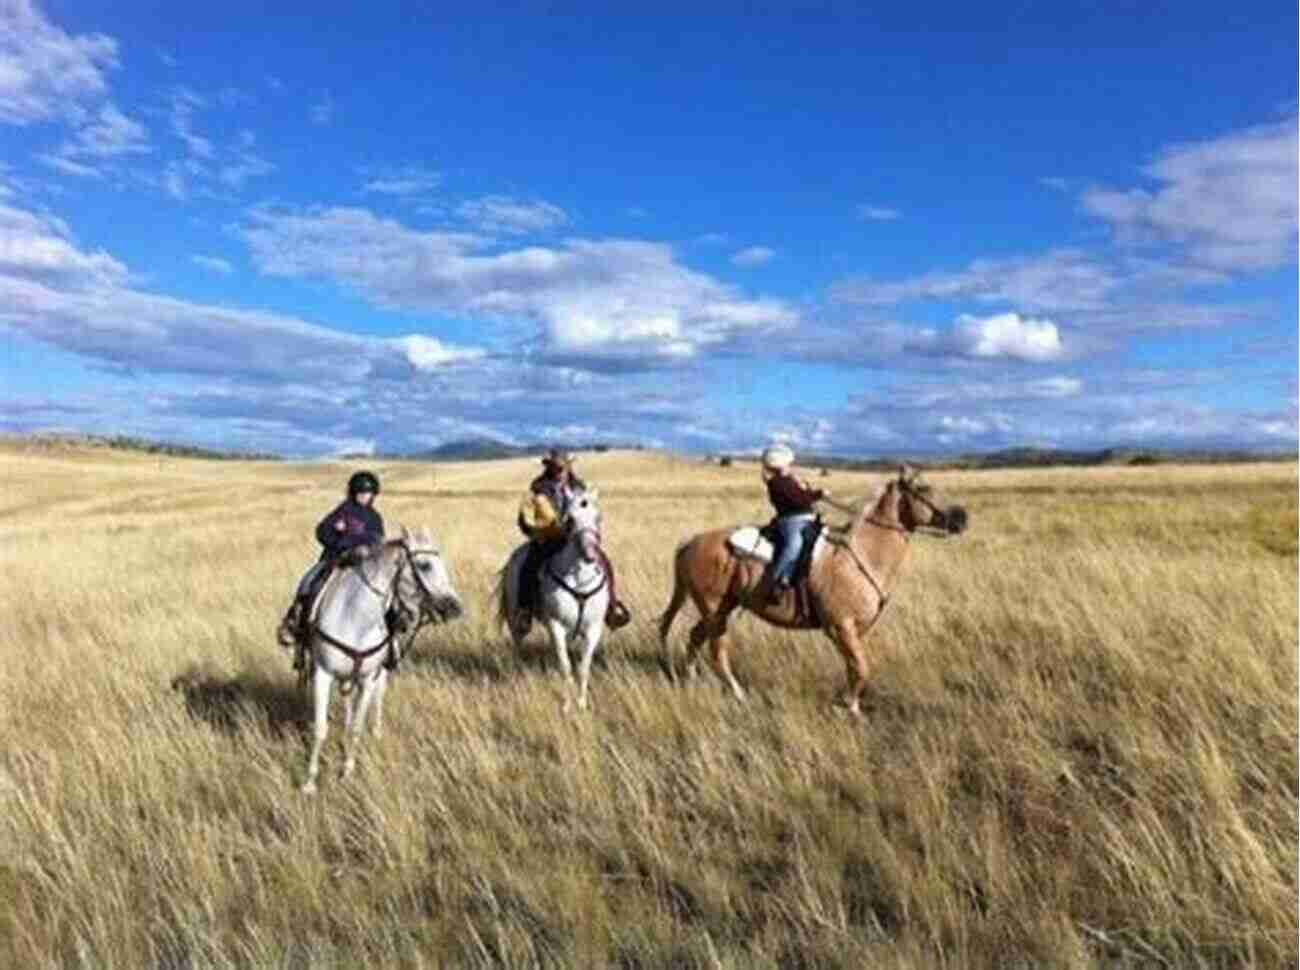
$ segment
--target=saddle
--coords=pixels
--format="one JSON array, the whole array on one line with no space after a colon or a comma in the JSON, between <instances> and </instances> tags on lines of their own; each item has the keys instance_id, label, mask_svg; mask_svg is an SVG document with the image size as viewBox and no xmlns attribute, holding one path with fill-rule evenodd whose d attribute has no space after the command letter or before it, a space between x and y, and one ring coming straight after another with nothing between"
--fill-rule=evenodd
<instances>
[{"instance_id":1,"label":"saddle","mask_svg":"<svg viewBox=\"0 0 1300 970\"><path fill-rule=\"evenodd\" d=\"M805 526L802 533L802 547L793 571L791 587L795 600L796 616L818 628L821 624L806 581L812 565L824 540L825 524L817 516ZM777 556L781 539L777 524L773 521L763 526L745 526L732 531L727 541L729 548L739 556L765 563L764 586L771 582L770 569Z\"/></svg>"},{"instance_id":2,"label":"saddle","mask_svg":"<svg viewBox=\"0 0 1300 970\"><path fill-rule=\"evenodd\" d=\"M732 551L741 556L763 562L770 567L776 558L782 539L774 520L761 527L751 525L738 528L732 532L727 541ZM802 548L793 573L793 583L800 584L805 580L822 538L825 525L818 516L804 527L802 535L803 541Z\"/></svg>"}]
</instances>

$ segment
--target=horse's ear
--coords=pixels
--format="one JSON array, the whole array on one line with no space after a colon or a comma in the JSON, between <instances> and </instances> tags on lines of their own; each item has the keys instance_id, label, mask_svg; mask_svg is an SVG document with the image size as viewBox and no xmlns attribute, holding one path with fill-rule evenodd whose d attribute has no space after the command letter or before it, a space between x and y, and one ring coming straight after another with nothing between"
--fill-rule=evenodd
<instances>
[{"instance_id":1,"label":"horse's ear","mask_svg":"<svg viewBox=\"0 0 1300 970\"><path fill-rule=\"evenodd\" d=\"M913 473L909 466L906 464L900 464L898 471L898 481L901 483L907 483Z\"/></svg>"},{"instance_id":2,"label":"horse's ear","mask_svg":"<svg viewBox=\"0 0 1300 970\"><path fill-rule=\"evenodd\" d=\"M410 538L410 532L404 524L399 524L400 534L400 539L407 542Z\"/></svg>"}]
</instances>

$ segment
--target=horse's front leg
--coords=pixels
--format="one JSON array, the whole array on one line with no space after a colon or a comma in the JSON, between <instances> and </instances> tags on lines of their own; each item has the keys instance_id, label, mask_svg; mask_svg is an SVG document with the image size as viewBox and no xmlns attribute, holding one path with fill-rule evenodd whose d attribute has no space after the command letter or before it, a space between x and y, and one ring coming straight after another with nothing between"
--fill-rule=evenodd
<instances>
[{"instance_id":1,"label":"horse's front leg","mask_svg":"<svg viewBox=\"0 0 1300 970\"><path fill-rule=\"evenodd\" d=\"M364 679L353 702L354 709L347 725L344 742L345 746L345 755L340 777L345 779L349 777L355 769L356 755L371 705L382 690L381 685L386 677L387 672L381 665L376 673Z\"/></svg>"},{"instance_id":2,"label":"horse's front leg","mask_svg":"<svg viewBox=\"0 0 1300 970\"><path fill-rule=\"evenodd\" d=\"M333 676L313 659L309 651L309 658L313 665L312 682L313 704L313 733L306 774L301 790L307 794L314 794L316 790L316 780L319 773L320 753L327 735L328 727L328 708Z\"/></svg>"},{"instance_id":3,"label":"horse's front leg","mask_svg":"<svg viewBox=\"0 0 1300 970\"><path fill-rule=\"evenodd\" d=\"M580 633L580 640L582 647L582 654L579 666L579 682L577 704L578 708L585 710L588 706L588 689L591 666L603 632L604 625L601 613L591 620Z\"/></svg>"}]
</instances>

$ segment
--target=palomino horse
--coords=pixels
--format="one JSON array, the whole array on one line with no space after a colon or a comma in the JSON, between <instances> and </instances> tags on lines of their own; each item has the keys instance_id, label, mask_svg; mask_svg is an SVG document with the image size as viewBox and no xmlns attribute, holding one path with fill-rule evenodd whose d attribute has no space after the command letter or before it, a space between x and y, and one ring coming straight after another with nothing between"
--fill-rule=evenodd
<instances>
[{"instance_id":1,"label":"palomino horse","mask_svg":"<svg viewBox=\"0 0 1300 970\"><path fill-rule=\"evenodd\" d=\"M339 570L325 583L310 628L314 729L303 792L312 793L316 790L320 753L328 731L328 708L333 681L341 680L340 693L346 697L343 778L354 770L356 750L367 714L374 704L372 731L377 738L382 732L382 703L388 672L384 662L391 637L385 617L391 608L435 622L447 622L461 615L462 607L444 564L425 529L410 534L403 528L400 538L385 542L377 551L353 568ZM359 683L360 692L351 691Z\"/></svg>"},{"instance_id":2,"label":"palomino horse","mask_svg":"<svg viewBox=\"0 0 1300 970\"><path fill-rule=\"evenodd\" d=\"M606 614L609 604L609 578L604 569L600 547L600 529L599 490L576 492L561 523L567 536L564 547L542 566L536 611L546 630L566 684L574 678L569 650L570 637L580 645L581 655L578 667L577 706L581 709L588 707L588 688L591 664L604 631ZM517 605L521 569L529 547L526 542L514 551L502 572L498 590L498 618L508 627L517 652L528 631L530 619ZM565 702L566 710L570 708L572 697Z\"/></svg>"},{"instance_id":3,"label":"palomino horse","mask_svg":"<svg viewBox=\"0 0 1300 970\"><path fill-rule=\"evenodd\" d=\"M959 505L942 510L931 498L929 486L921 484L918 475L903 467L897 478L889 481L875 502L866 501L843 531L829 532L810 565L807 583L813 607L808 617L799 610L795 593L789 591L778 602L768 602L763 562L736 554L727 543L731 529L700 533L677 547L674 591L659 626L663 663L671 678L676 676L667 637L673 620L689 594L702 617L689 633L687 676L693 676L700 646L709 639L711 667L739 698L745 694L731 672L726 634L728 617L740 605L776 626L800 629L823 627L844 656L848 677L846 698L849 711L857 716L867 676L867 660L863 641L883 610L909 552L909 536L920 527L956 533L965 527L967 515Z\"/></svg>"}]
</instances>

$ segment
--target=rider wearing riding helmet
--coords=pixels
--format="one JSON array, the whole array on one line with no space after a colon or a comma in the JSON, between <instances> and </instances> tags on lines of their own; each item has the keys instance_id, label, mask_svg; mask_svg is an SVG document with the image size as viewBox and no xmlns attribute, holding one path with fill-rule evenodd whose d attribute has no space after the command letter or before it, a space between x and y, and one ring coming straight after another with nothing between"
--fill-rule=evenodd
<instances>
[{"instance_id":1,"label":"rider wearing riding helmet","mask_svg":"<svg viewBox=\"0 0 1300 970\"><path fill-rule=\"evenodd\" d=\"M318 562L311 567L300 581L294 601L277 630L277 639L282 646L289 647L303 639L310 605L335 564L349 565L367 556L369 550L384 542L384 526L382 518L373 504L381 488L377 476L368 470L355 472L348 480L346 498L318 523L315 534L323 549Z\"/></svg>"},{"instance_id":2,"label":"rider wearing riding helmet","mask_svg":"<svg viewBox=\"0 0 1300 970\"><path fill-rule=\"evenodd\" d=\"M802 550L804 529L815 520L815 503L830 496L829 490L811 488L807 483L795 478L791 471L795 457L793 452L787 445L777 444L765 449L762 456L762 477L766 484L769 499L774 507L776 514L774 522L782 540L771 569L772 584L770 594L772 600L779 600L792 583L794 570Z\"/></svg>"}]
</instances>

